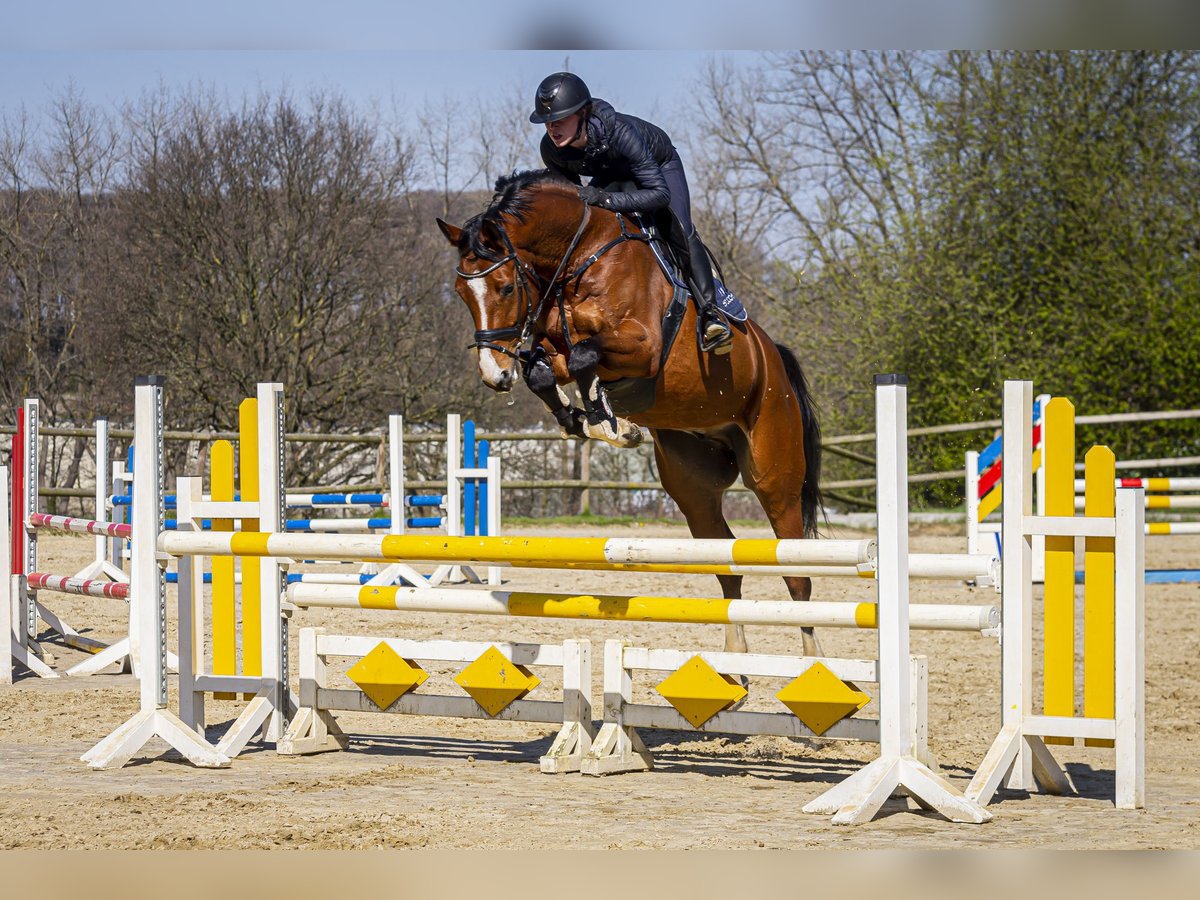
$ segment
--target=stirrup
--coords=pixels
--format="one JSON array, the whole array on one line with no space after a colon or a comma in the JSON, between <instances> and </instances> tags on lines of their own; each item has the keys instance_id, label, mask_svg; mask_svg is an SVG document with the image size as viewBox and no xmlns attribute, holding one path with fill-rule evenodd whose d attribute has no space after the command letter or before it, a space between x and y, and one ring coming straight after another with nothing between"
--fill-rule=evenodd
<instances>
[{"instance_id":1,"label":"stirrup","mask_svg":"<svg viewBox=\"0 0 1200 900\"><path fill-rule=\"evenodd\" d=\"M710 320L704 325L700 344L702 352L712 352L718 355L728 354L732 348L732 330L719 311L713 310ZM710 317L702 312L702 320Z\"/></svg>"}]
</instances>

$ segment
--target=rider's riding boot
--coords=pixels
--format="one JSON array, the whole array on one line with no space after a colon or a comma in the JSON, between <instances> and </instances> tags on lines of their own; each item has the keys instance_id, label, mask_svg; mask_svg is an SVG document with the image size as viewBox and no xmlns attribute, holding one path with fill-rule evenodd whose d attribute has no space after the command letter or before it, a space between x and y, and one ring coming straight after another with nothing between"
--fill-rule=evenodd
<instances>
[{"instance_id":1,"label":"rider's riding boot","mask_svg":"<svg viewBox=\"0 0 1200 900\"><path fill-rule=\"evenodd\" d=\"M695 230L688 238L689 273L688 282L698 307L700 344L701 350L721 355L729 353L732 347L732 333L729 325L717 304L711 266L707 251Z\"/></svg>"}]
</instances>

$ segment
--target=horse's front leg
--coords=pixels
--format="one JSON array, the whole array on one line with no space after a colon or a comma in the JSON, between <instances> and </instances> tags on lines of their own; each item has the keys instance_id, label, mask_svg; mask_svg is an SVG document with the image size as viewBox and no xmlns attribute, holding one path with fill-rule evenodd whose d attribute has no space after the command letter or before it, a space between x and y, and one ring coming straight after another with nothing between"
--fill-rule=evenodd
<instances>
[{"instance_id":1,"label":"horse's front leg","mask_svg":"<svg viewBox=\"0 0 1200 900\"><path fill-rule=\"evenodd\" d=\"M642 444L643 436L640 428L631 422L615 415L597 373L602 354L594 339L588 338L572 346L568 362L568 371L578 386L584 406L586 431L589 437L597 438L622 448L630 448Z\"/></svg>"},{"instance_id":2,"label":"horse's front leg","mask_svg":"<svg viewBox=\"0 0 1200 900\"><path fill-rule=\"evenodd\" d=\"M530 390L545 404L560 426L562 437L567 438L572 436L587 439L586 427L585 412L571 405L570 400L558 384L553 368L542 350L538 347L522 364L523 377Z\"/></svg>"}]
</instances>

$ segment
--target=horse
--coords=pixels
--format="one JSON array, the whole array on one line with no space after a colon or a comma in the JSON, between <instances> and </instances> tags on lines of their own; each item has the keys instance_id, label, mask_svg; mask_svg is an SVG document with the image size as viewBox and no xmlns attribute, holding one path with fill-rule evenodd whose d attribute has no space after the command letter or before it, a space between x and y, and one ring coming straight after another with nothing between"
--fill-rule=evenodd
<instances>
[{"instance_id":1,"label":"horse","mask_svg":"<svg viewBox=\"0 0 1200 900\"><path fill-rule=\"evenodd\" d=\"M660 483L680 509L694 538L733 538L722 510L722 497L739 476L761 503L777 538L816 538L818 513L824 510L820 490L820 428L806 378L792 350L773 341L753 319L735 324L732 347L725 356L702 353L693 337L696 312L685 299L678 340L664 346L664 317L672 307L676 287L662 271L644 231L630 231L627 217L583 203L574 184L546 169L500 177L488 207L459 228L437 218L442 234L458 250L455 290L473 315L479 374L484 384L500 393L512 390L520 364L529 387L545 402L567 436L599 437L619 446L635 446L642 438L641 425L650 431ZM646 386L641 403L632 400L624 407L609 398L614 388L629 384ZM792 600L810 600L812 582L806 577L784 577ZM743 626L726 626L725 650L746 652ZM740 597L742 577L717 575L724 598ZM822 656L813 629L803 629L804 654ZM561 386L576 382L584 409L574 409Z\"/></svg>"}]
</instances>

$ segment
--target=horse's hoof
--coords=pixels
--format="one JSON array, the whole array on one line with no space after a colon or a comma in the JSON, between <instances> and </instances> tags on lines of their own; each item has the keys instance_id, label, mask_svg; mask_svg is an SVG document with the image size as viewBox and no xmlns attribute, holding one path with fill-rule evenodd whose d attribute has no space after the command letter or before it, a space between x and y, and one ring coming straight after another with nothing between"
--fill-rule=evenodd
<instances>
[{"instance_id":1,"label":"horse's hoof","mask_svg":"<svg viewBox=\"0 0 1200 900\"><path fill-rule=\"evenodd\" d=\"M586 426L588 437L601 440L621 449L627 449L639 446L644 439L640 428L627 420L618 419L615 424L606 420L594 425L590 424Z\"/></svg>"}]
</instances>

